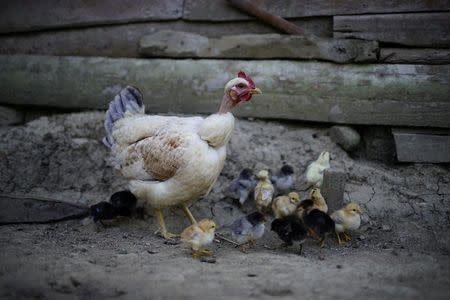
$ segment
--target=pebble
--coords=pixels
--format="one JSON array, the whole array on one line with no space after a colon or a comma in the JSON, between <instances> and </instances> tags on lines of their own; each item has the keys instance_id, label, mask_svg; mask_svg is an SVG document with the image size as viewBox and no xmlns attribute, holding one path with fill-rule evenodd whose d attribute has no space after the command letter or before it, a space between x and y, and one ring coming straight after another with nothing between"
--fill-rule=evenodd
<instances>
[{"instance_id":1,"label":"pebble","mask_svg":"<svg viewBox=\"0 0 450 300\"><path fill-rule=\"evenodd\" d=\"M128 254L128 251L124 249L120 249L118 252L118 254L123 254L121 255Z\"/></svg>"}]
</instances>

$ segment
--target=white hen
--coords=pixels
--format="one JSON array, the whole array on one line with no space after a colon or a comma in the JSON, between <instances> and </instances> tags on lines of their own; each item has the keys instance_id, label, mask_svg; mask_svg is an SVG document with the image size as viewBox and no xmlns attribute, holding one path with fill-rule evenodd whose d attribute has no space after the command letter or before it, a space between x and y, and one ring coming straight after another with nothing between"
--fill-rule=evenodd
<instances>
[{"instance_id":1,"label":"white hen","mask_svg":"<svg viewBox=\"0 0 450 300\"><path fill-rule=\"evenodd\" d=\"M170 239L175 235L168 232L163 217L161 209L176 205L180 206L193 224L197 223L187 207L196 200L207 195L222 170L226 156L226 146L230 138L234 125L234 118L231 111L240 101L249 101L253 94L261 94L260 90L256 88L252 80L241 71L238 76L227 83L219 112L206 117L180 117L149 115L145 115L142 95L136 88L129 86L122 90L111 103L106 114L105 126L107 134L104 140L104 144L111 148L111 154L114 167L125 177L130 180L129 185L130 190L135 196L148 202L155 210L161 233L165 238Z\"/></svg>"}]
</instances>

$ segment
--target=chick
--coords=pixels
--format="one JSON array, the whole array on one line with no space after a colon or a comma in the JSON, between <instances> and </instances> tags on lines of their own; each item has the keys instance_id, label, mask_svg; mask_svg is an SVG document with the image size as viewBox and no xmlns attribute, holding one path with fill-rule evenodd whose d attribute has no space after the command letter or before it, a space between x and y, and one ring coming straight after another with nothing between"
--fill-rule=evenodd
<instances>
[{"instance_id":1,"label":"chick","mask_svg":"<svg viewBox=\"0 0 450 300\"><path fill-rule=\"evenodd\" d=\"M192 254L194 258L202 256L205 254L212 254L212 251L206 250L199 250L203 246L209 244L213 241L215 233L217 227L214 221L208 219L204 219L199 222L188 227L181 233L181 238L182 242L191 247Z\"/></svg>"},{"instance_id":2,"label":"chick","mask_svg":"<svg viewBox=\"0 0 450 300\"><path fill-rule=\"evenodd\" d=\"M301 255L304 241L306 240L307 232L302 224L299 219L292 215L287 217L282 218L278 218L272 221L271 226L271 230L275 232L278 236L285 244L285 246L292 246L294 242L298 242L300 245L298 254Z\"/></svg>"},{"instance_id":3,"label":"chick","mask_svg":"<svg viewBox=\"0 0 450 300\"><path fill-rule=\"evenodd\" d=\"M326 202L320 191L320 187L315 187L310 191L309 195L310 201L311 199L314 203L313 208L322 211L325 213L329 212L328 211L328 207ZM300 205L296 208L296 212L297 216L301 219L303 218L304 208Z\"/></svg>"},{"instance_id":4,"label":"chick","mask_svg":"<svg viewBox=\"0 0 450 300\"><path fill-rule=\"evenodd\" d=\"M297 207L300 202L298 193L292 192L285 196L279 196L274 199L272 205L272 211L275 217L275 218L279 218L288 216L292 214L296 211Z\"/></svg>"},{"instance_id":5,"label":"chick","mask_svg":"<svg viewBox=\"0 0 450 300\"><path fill-rule=\"evenodd\" d=\"M254 197L256 206L259 212L263 213L264 212L268 212L270 209L270 204L271 204L274 191L274 188L272 184L269 179L269 175L267 170L262 170L257 175L260 180L256 186L254 192Z\"/></svg>"},{"instance_id":6,"label":"chick","mask_svg":"<svg viewBox=\"0 0 450 300\"><path fill-rule=\"evenodd\" d=\"M323 171L326 169L330 168L329 160L330 158L329 152L324 151L319 155L318 159L310 164L307 168L305 177L308 184L308 185L313 187L316 186L321 186L323 182Z\"/></svg>"},{"instance_id":7,"label":"chick","mask_svg":"<svg viewBox=\"0 0 450 300\"><path fill-rule=\"evenodd\" d=\"M121 215L124 216L130 216L131 214L132 209L136 206L137 200L137 199L134 194L133 194L129 191L125 190L127 191L120 191L113 194L110 198L109 202L116 207L117 212Z\"/></svg>"},{"instance_id":8,"label":"chick","mask_svg":"<svg viewBox=\"0 0 450 300\"><path fill-rule=\"evenodd\" d=\"M116 207L112 204L108 202L104 201L103 201L91 206L90 205L90 210L92 217L93 215L94 222L105 220L109 220L117 218L119 215L119 213Z\"/></svg>"},{"instance_id":9,"label":"chick","mask_svg":"<svg viewBox=\"0 0 450 300\"><path fill-rule=\"evenodd\" d=\"M284 164L278 173L270 178L271 181L274 186L275 192L274 194L276 195L288 193L291 189L292 185L292 174L294 173L293 168L293 167L287 164Z\"/></svg>"},{"instance_id":10,"label":"chick","mask_svg":"<svg viewBox=\"0 0 450 300\"><path fill-rule=\"evenodd\" d=\"M311 200L304 200L300 205L304 208L303 219L302 217L304 223L307 227L313 237L320 240L318 246L323 249L325 242L327 233L331 233L335 228L335 223L331 217L327 214L320 210L314 208L314 202Z\"/></svg>"},{"instance_id":11,"label":"chick","mask_svg":"<svg viewBox=\"0 0 450 300\"><path fill-rule=\"evenodd\" d=\"M243 246L248 243L253 246L253 241L260 238L263 236L265 229L265 216L259 212L253 212L233 222L231 226L231 231L233 239L240 245L242 252L247 253L249 252Z\"/></svg>"},{"instance_id":12,"label":"chick","mask_svg":"<svg viewBox=\"0 0 450 300\"><path fill-rule=\"evenodd\" d=\"M340 233L342 233L346 241L351 241L351 238L344 231L351 230L355 230L359 228L361 221L360 214L362 213L359 205L354 203L350 203L343 208L336 211L331 214L331 218L335 221L335 231L337 238L339 244L345 244L345 242L341 241L340 237Z\"/></svg>"},{"instance_id":13,"label":"chick","mask_svg":"<svg viewBox=\"0 0 450 300\"><path fill-rule=\"evenodd\" d=\"M251 170L247 168L244 168L240 173L238 177L234 179L233 180L230 187L229 186L230 196L235 199L239 199L239 202L241 206L244 204L247 199L251 189L253 188L255 184L255 180L253 179L253 175Z\"/></svg>"}]
</instances>

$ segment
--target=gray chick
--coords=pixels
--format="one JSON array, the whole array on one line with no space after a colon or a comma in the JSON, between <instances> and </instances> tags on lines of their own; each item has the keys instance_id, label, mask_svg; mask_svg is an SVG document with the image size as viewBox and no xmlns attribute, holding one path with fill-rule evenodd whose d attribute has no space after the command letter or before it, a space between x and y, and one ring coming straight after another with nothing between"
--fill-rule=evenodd
<instances>
[{"instance_id":1,"label":"gray chick","mask_svg":"<svg viewBox=\"0 0 450 300\"><path fill-rule=\"evenodd\" d=\"M264 233L265 229L265 216L259 212L255 212L248 214L233 222L231 226L231 231L233 239L240 245L242 252L247 253L249 252L243 247L246 244L254 245L253 241L262 237Z\"/></svg>"},{"instance_id":2,"label":"gray chick","mask_svg":"<svg viewBox=\"0 0 450 300\"><path fill-rule=\"evenodd\" d=\"M234 179L233 180L229 189L231 197L239 200L240 205L243 205L247 199L249 194L251 190L254 187L255 183L255 179L254 181L252 170L245 168L240 173L238 177Z\"/></svg>"},{"instance_id":3,"label":"gray chick","mask_svg":"<svg viewBox=\"0 0 450 300\"><path fill-rule=\"evenodd\" d=\"M272 175L270 179L275 189L275 195L283 194L287 194L291 191L292 183L292 176L290 176L294 173L293 168L293 167L287 164L284 164L276 175Z\"/></svg>"}]
</instances>

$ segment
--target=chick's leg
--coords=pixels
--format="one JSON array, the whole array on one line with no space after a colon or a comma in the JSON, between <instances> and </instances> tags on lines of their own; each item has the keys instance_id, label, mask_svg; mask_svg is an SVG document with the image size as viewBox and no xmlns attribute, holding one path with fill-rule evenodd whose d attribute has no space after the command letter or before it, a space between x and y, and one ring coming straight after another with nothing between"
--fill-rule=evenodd
<instances>
[{"instance_id":1,"label":"chick's leg","mask_svg":"<svg viewBox=\"0 0 450 300\"><path fill-rule=\"evenodd\" d=\"M213 253L213 251L209 250L197 250L198 253L209 255Z\"/></svg>"},{"instance_id":2,"label":"chick's leg","mask_svg":"<svg viewBox=\"0 0 450 300\"><path fill-rule=\"evenodd\" d=\"M341 241L340 236L338 232L335 232L337 237L338 243L340 245L345 244L345 242Z\"/></svg>"},{"instance_id":3,"label":"chick's leg","mask_svg":"<svg viewBox=\"0 0 450 300\"><path fill-rule=\"evenodd\" d=\"M173 240L174 237L178 237L180 235L169 233L167 230L166 226L161 209L156 209L155 207L155 213L159 226L159 230L161 234L164 238L169 240Z\"/></svg>"},{"instance_id":4,"label":"chick's leg","mask_svg":"<svg viewBox=\"0 0 450 300\"><path fill-rule=\"evenodd\" d=\"M350 236L348 236L345 232L341 233L343 234L345 240L347 241L351 241L352 240Z\"/></svg>"},{"instance_id":5,"label":"chick's leg","mask_svg":"<svg viewBox=\"0 0 450 300\"><path fill-rule=\"evenodd\" d=\"M319 240L320 238L314 231L313 229L308 226L307 227L307 228L313 238L314 239Z\"/></svg>"},{"instance_id":6,"label":"chick's leg","mask_svg":"<svg viewBox=\"0 0 450 300\"><path fill-rule=\"evenodd\" d=\"M323 248L325 244L326 239L324 236L323 239L319 242L318 246L321 248Z\"/></svg>"},{"instance_id":7,"label":"chick's leg","mask_svg":"<svg viewBox=\"0 0 450 300\"><path fill-rule=\"evenodd\" d=\"M182 204L180 206L183 211L189 219L190 220L192 224L196 224L197 222L192 214L186 205Z\"/></svg>"}]
</instances>

